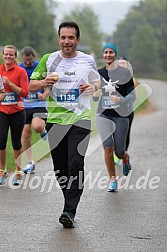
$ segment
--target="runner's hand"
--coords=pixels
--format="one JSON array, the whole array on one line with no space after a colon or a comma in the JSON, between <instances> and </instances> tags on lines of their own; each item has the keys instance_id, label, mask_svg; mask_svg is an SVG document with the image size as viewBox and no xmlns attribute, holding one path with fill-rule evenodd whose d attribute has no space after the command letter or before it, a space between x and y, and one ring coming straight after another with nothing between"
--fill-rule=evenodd
<instances>
[{"instance_id":1,"label":"runner's hand","mask_svg":"<svg viewBox=\"0 0 167 252\"><path fill-rule=\"evenodd\" d=\"M111 97L112 102L117 103L119 103L121 98L119 98L121 97L114 95L109 96Z\"/></svg>"},{"instance_id":2,"label":"runner's hand","mask_svg":"<svg viewBox=\"0 0 167 252\"><path fill-rule=\"evenodd\" d=\"M38 95L38 99L41 101L45 100L43 94L39 92Z\"/></svg>"},{"instance_id":3,"label":"runner's hand","mask_svg":"<svg viewBox=\"0 0 167 252\"><path fill-rule=\"evenodd\" d=\"M91 84L80 84L80 91L83 92L84 95L92 95L96 90L95 91L95 86Z\"/></svg>"},{"instance_id":4,"label":"runner's hand","mask_svg":"<svg viewBox=\"0 0 167 252\"><path fill-rule=\"evenodd\" d=\"M10 85L10 81L6 76L2 76L2 79L3 83L8 85L9 86Z\"/></svg>"},{"instance_id":5,"label":"runner's hand","mask_svg":"<svg viewBox=\"0 0 167 252\"><path fill-rule=\"evenodd\" d=\"M48 86L52 86L58 81L59 77L57 73L55 72L54 72L50 75L49 75L45 78L45 82L47 85Z\"/></svg>"}]
</instances>

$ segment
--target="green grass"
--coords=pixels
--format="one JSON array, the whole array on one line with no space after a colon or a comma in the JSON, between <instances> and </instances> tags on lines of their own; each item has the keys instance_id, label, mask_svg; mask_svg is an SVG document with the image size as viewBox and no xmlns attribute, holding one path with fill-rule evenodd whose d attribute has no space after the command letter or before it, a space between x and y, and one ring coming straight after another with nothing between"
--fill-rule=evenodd
<instances>
[{"instance_id":1,"label":"green grass","mask_svg":"<svg viewBox=\"0 0 167 252\"><path fill-rule=\"evenodd\" d=\"M95 133L96 135L97 129L95 120L96 116L96 112L98 107L98 102L94 102L91 98L91 128L93 136Z\"/></svg>"},{"instance_id":2,"label":"green grass","mask_svg":"<svg viewBox=\"0 0 167 252\"><path fill-rule=\"evenodd\" d=\"M49 151L48 141L43 141L40 136L40 134L38 134L34 131L32 131L32 138L33 152L32 150L33 156L33 160L36 161L37 161L45 157L47 157L51 154L47 154L50 152ZM13 150L11 141L10 130L9 132L7 146L7 155L6 166L8 171L10 172L15 170L15 162L13 154ZM27 160L26 159L26 155L23 155L22 161L22 165L25 165Z\"/></svg>"},{"instance_id":3,"label":"green grass","mask_svg":"<svg viewBox=\"0 0 167 252\"><path fill-rule=\"evenodd\" d=\"M149 89L147 89L147 86L139 84L138 84L137 88L137 92L136 99L133 105L135 110L134 112L137 113L142 111L145 110L149 103L148 104L149 98Z\"/></svg>"}]
</instances>

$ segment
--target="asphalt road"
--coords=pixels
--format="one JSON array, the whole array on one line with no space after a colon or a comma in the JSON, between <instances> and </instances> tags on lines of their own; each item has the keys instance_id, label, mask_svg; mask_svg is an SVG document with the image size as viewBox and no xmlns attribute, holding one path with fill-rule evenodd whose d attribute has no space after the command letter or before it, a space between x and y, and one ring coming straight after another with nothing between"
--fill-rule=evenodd
<instances>
[{"instance_id":1,"label":"asphalt road","mask_svg":"<svg viewBox=\"0 0 167 252\"><path fill-rule=\"evenodd\" d=\"M46 186L44 177L48 172L52 173L53 167L50 157L37 163L36 168L36 173L28 178L24 178L24 182L21 188L15 189L11 188L10 182L11 174L4 185L0 187L0 207L1 211L0 224L1 231L0 246L0 251L16 252L24 252L28 251L37 252L102 252L167 252L167 224L166 226L167 212L166 179L167 175L167 115L166 117L167 104L166 100L167 94L167 83L158 81L145 81L152 89L151 100L157 109L149 113L135 117L132 128L131 143L129 151L133 169L129 179L125 181L125 177L122 177L122 170L121 166L117 166L117 173L120 178L119 189L118 193L111 193L107 192L107 172L104 163L102 145L99 146L99 138L92 139L86 160L85 165L87 179L85 183L85 188L78 208L75 229L64 229L58 221L58 219L62 211L63 203L62 194L55 181L51 179L47 181Z\"/></svg>"}]
</instances>

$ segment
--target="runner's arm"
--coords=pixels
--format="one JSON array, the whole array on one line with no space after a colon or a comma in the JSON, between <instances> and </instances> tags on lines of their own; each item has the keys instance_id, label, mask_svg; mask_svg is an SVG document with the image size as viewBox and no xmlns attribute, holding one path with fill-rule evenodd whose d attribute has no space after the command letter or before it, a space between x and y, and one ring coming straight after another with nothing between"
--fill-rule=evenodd
<instances>
[{"instance_id":1,"label":"runner's arm","mask_svg":"<svg viewBox=\"0 0 167 252\"><path fill-rule=\"evenodd\" d=\"M0 101L4 101L3 100L5 97L5 90L3 89L1 90L0 91Z\"/></svg>"}]
</instances>

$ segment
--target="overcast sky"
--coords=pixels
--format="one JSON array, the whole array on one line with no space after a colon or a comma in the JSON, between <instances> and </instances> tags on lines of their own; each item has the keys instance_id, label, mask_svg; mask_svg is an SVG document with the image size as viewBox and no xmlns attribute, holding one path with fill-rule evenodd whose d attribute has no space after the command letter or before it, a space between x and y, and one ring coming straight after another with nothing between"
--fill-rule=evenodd
<instances>
[{"instance_id":1,"label":"overcast sky","mask_svg":"<svg viewBox=\"0 0 167 252\"><path fill-rule=\"evenodd\" d=\"M109 2L118 1L124 1L133 2L137 2L140 0L71 0L71 2L84 3L91 3L89 4L99 2L104 2L111 1ZM60 0L62 1L58 1L61 2L69 2L69 0Z\"/></svg>"}]
</instances>

